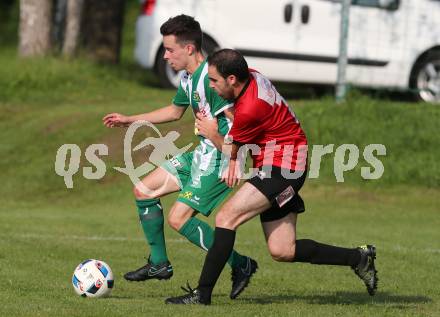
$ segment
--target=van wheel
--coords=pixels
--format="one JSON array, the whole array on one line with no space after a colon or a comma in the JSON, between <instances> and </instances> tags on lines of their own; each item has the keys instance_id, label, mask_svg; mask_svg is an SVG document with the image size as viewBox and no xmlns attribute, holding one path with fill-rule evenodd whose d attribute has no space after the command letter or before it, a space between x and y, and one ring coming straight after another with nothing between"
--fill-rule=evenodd
<instances>
[{"instance_id":1,"label":"van wheel","mask_svg":"<svg viewBox=\"0 0 440 317\"><path fill-rule=\"evenodd\" d=\"M415 96L417 100L434 103L440 103L440 50L436 50L428 53L426 56L416 63L413 69L410 82L410 88L415 92Z\"/></svg>"},{"instance_id":2,"label":"van wheel","mask_svg":"<svg viewBox=\"0 0 440 317\"><path fill-rule=\"evenodd\" d=\"M176 72L176 71L172 69L169 65L163 58L165 51L162 45L157 55L156 66L157 73L162 87L167 88L178 88L180 82L180 78L183 71ZM202 49L204 56L206 56L218 49L218 47L212 40L204 38Z\"/></svg>"}]
</instances>

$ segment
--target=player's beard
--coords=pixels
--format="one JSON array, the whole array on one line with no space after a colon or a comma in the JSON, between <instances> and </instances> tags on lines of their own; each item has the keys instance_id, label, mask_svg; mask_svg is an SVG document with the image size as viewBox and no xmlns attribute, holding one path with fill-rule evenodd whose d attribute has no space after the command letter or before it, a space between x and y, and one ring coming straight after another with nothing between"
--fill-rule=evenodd
<instances>
[{"instance_id":1,"label":"player's beard","mask_svg":"<svg viewBox=\"0 0 440 317\"><path fill-rule=\"evenodd\" d=\"M233 92L229 90L223 89L225 90L219 91L221 92L217 91L217 94L221 97L226 100L230 100L234 99Z\"/></svg>"},{"instance_id":2,"label":"player's beard","mask_svg":"<svg viewBox=\"0 0 440 317\"><path fill-rule=\"evenodd\" d=\"M225 95L223 96L222 97L227 100L231 100L235 99L233 86L228 83L226 83Z\"/></svg>"}]
</instances>

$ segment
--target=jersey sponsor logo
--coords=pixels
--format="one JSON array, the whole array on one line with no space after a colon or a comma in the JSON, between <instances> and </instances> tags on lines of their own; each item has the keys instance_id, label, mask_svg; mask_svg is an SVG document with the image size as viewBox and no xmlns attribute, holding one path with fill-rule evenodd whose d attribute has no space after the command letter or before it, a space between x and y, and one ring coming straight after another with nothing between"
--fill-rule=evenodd
<instances>
[{"instance_id":1,"label":"jersey sponsor logo","mask_svg":"<svg viewBox=\"0 0 440 317\"><path fill-rule=\"evenodd\" d=\"M201 99L198 91L194 91L193 93L193 97L194 101L199 102L200 102Z\"/></svg>"},{"instance_id":2,"label":"jersey sponsor logo","mask_svg":"<svg viewBox=\"0 0 440 317\"><path fill-rule=\"evenodd\" d=\"M182 166L181 162L177 159L176 158L172 158L169 160L171 164L175 167L180 167Z\"/></svg>"},{"instance_id":3,"label":"jersey sponsor logo","mask_svg":"<svg viewBox=\"0 0 440 317\"><path fill-rule=\"evenodd\" d=\"M282 207L288 202L292 199L295 194L295 192L292 187L293 186L289 186L275 198L280 208Z\"/></svg>"},{"instance_id":4,"label":"jersey sponsor logo","mask_svg":"<svg viewBox=\"0 0 440 317\"><path fill-rule=\"evenodd\" d=\"M261 170L257 173L257 175L262 181L266 176L266 172Z\"/></svg>"},{"instance_id":5,"label":"jersey sponsor logo","mask_svg":"<svg viewBox=\"0 0 440 317\"><path fill-rule=\"evenodd\" d=\"M200 197L199 197L195 195L194 196L191 200L190 198L190 201L198 205L200 204Z\"/></svg>"},{"instance_id":6,"label":"jersey sponsor logo","mask_svg":"<svg viewBox=\"0 0 440 317\"><path fill-rule=\"evenodd\" d=\"M210 118L212 118L212 116L209 110L209 108L205 107L201 108L199 108L198 111L199 112L204 116Z\"/></svg>"},{"instance_id":7,"label":"jersey sponsor logo","mask_svg":"<svg viewBox=\"0 0 440 317\"><path fill-rule=\"evenodd\" d=\"M178 194L180 195L178 196L186 199L191 199L193 195L193 193L189 191L186 191L186 192Z\"/></svg>"}]
</instances>

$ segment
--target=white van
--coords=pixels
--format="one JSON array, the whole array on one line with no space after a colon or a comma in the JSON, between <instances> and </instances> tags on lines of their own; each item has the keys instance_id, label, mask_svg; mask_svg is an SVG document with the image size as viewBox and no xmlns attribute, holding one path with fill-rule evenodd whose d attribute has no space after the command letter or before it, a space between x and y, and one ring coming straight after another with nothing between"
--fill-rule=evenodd
<instances>
[{"instance_id":1,"label":"white van","mask_svg":"<svg viewBox=\"0 0 440 317\"><path fill-rule=\"evenodd\" d=\"M136 27L136 39L135 58L142 66L156 71L163 85L172 87L178 85L179 77L163 60L162 38L159 31L160 25L170 17L184 13L195 17L200 23L204 32L204 49L208 53L219 47L239 49L246 58L250 67L257 69L272 80L301 83L336 84L339 39L341 0L272 0L268 1L246 0L144 0ZM410 89L416 93L419 99L431 102L440 102L440 0L353 0L350 6L347 81L356 86L405 90Z\"/></svg>"}]
</instances>

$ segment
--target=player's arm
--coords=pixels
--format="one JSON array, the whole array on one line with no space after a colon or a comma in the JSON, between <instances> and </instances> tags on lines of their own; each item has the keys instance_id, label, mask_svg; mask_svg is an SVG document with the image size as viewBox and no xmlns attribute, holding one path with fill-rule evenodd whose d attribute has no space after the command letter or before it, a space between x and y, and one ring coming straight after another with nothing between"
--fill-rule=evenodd
<instances>
[{"instance_id":1,"label":"player's arm","mask_svg":"<svg viewBox=\"0 0 440 317\"><path fill-rule=\"evenodd\" d=\"M200 113L196 113L196 120L195 125L198 131L198 134L203 136L208 139L212 141L216 148L221 151L224 144L224 137L218 131L218 123L216 118L210 119L204 116Z\"/></svg>"},{"instance_id":2,"label":"player's arm","mask_svg":"<svg viewBox=\"0 0 440 317\"><path fill-rule=\"evenodd\" d=\"M151 112L132 116L128 117L131 122L130 123L141 120L148 121L152 123L164 123L178 120L182 117L184 113L187 108L185 107L177 106L173 104L168 105L168 106L155 110Z\"/></svg>"},{"instance_id":3,"label":"player's arm","mask_svg":"<svg viewBox=\"0 0 440 317\"><path fill-rule=\"evenodd\" d=\"M219 134L218 131L217 121L215 118L209 119L198 113L196 120L196 126L198 130L198 133L202 135L212 141L217 148L228 156L230 156L228 166L222 174L222 179L228 186L232 188L238 184L242 176L241 168L244 167L245 157L238 158L239 149L241 145L237 143L225 143L225 137Z\"/></svg>"},{"instance_id":4,"label":"player's arm","mask_svg":"<svg viewBox=\"0 0 440 317\"><path fill-rule=\"evenodd\" d=\"M167 106L147 113L136 115L131 116L127 116L117 113L112 113L104 116L103 121L104 125L108 127L123 127L127 126L136 121L141 120L148 121L154 124L157 123L162 123L174 121L179 120L183 115L185 111L189 104L189 100L181 84L180 84L175 96L171 104Z\"/></svg>"},{"instance_id":5,"label":"player's arm","mask_svg":"<svg viewBox=\"0 0 440 317\"><path fill-rule=\"evenodd\" d=\"M134 122L139 120L148 121L152 123L162 123L174 121L179 120L183 115L186 109L186 107L177 106L173 104L167 106L147 113L136 115L130 116L126 116L122 114L118 113L111 113L104 116L103 121L104 125L110 128L113 127L124 127L128 126Z\"/></svg>"},{"instance_id":6,"label":"player's arm","mask_svg":"<svg viewBox=\"0 0 440 317\"><path fill-rule=\"evenodd\" d=\"M224 144L224 136L218 132L218 126L217 117L210 119L197 112L195 125L197 129L199 134L212 141L216 148L221 151ZM222 112L226 118L233 122L234 118L234 110L233 105L226 101L222 99L210 89L208 94L209 100L212 105L217 105L218 109L215 115L217 116Z\"/></svg>"},{"instance_id":7,"label":"player's arm","mask_svg":"<svg viewBox=\"0 0 440 317\"><path fill-rule=\"evenodd\" d=\"M242 162L238 158L238 156L240 145L233 143L229 144L223 144L223 152L229 155L229 161L228 165L226 169L222 175L222 181L224 181L228 187L233 187L239 184L240 180L242 176L241 169Z\"/></svg>"}]
</instances>

